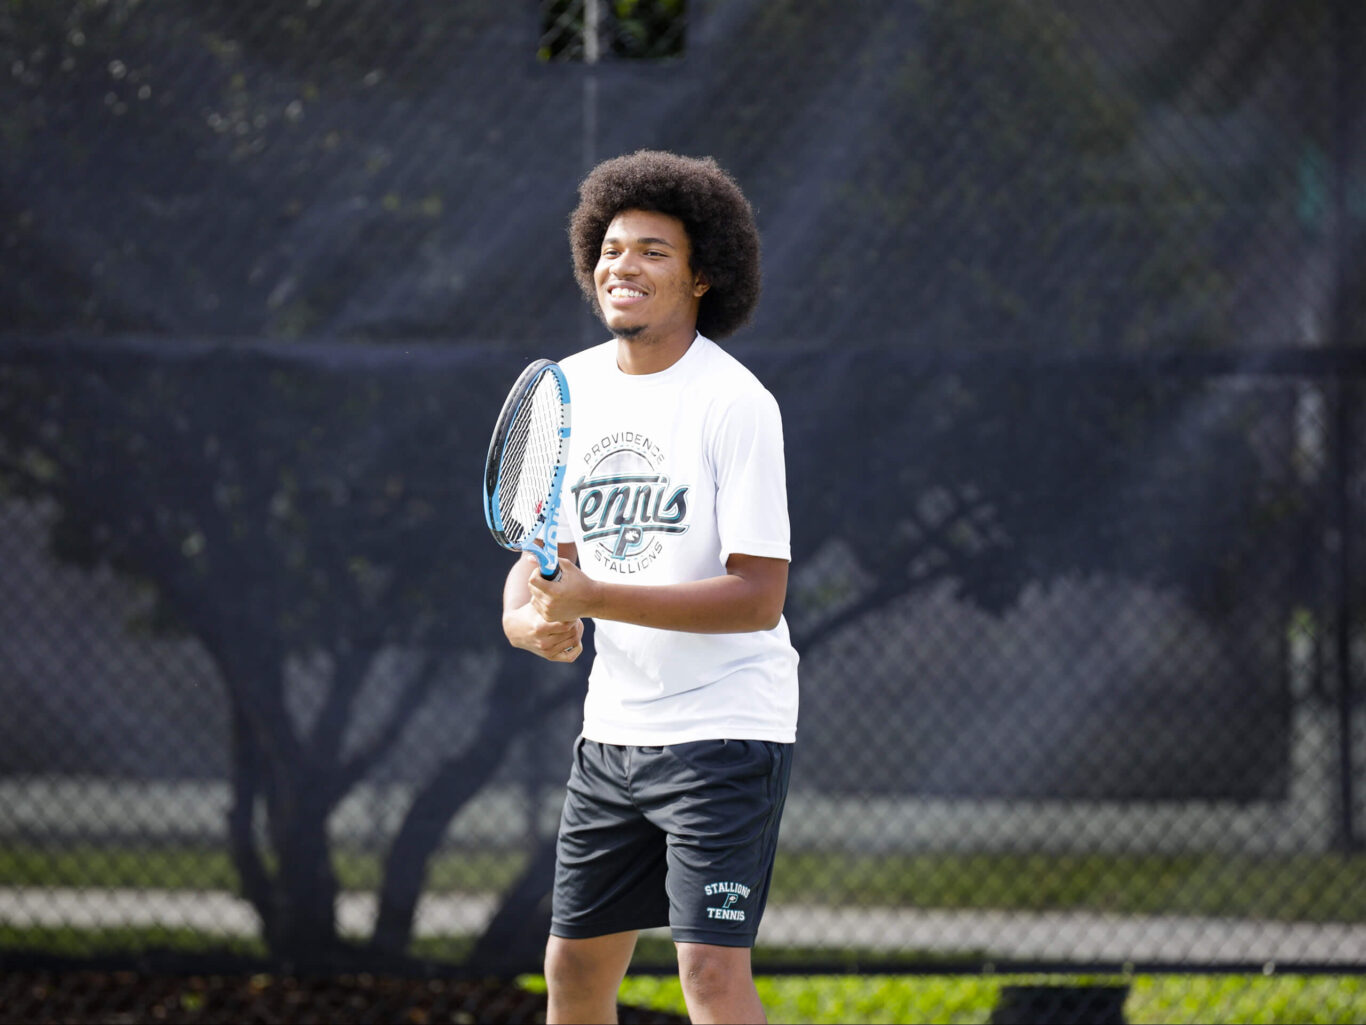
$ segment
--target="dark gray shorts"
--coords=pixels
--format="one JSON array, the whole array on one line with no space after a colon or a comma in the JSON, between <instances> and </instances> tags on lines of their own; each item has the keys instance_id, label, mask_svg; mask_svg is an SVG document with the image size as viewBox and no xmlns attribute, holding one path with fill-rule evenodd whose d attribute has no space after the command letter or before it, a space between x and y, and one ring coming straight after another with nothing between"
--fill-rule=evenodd
<instances>
[{"instance_id":1,"label":"dark gray shorts","mask_svg":"<svg viewBox=\"0 0 1366 1025\"><path fill-rule=\"evenodd\" d=\"M767 899L794 745L752 740L710 740L661 747L605 745L579 737L576 743L558 840L551 934L566 938L586 938L624 931L670 925L674 941L752 947Z\"/></svg>"}]
</instances>

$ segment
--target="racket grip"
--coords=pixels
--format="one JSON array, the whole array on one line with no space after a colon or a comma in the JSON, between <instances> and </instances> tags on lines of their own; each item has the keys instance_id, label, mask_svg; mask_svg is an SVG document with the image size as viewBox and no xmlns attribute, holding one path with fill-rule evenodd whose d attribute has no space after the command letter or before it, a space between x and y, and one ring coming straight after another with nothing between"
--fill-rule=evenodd
<instances>
[{"instance_id":1,"label":"racket grip","mask_svg":"<svg viewBox=\"0 0 1366 1025\"><path fill-rule=\"evenodd\" d=\"M552 573L548 574L544 572L541 573L542 578L549 581L554 581L559 580L562 576L562 572L560 567L557 563Z\"/></svg>"}]
</instances>

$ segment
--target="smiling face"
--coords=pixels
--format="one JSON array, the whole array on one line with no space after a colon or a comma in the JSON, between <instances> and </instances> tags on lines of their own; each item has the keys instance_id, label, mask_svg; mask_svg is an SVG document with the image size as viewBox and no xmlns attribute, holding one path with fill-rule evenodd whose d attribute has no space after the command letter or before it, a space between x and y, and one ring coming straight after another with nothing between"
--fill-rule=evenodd
<instances>
[{"instance_id":1,"label":"smiling face","mask_svg":"<svg viewBox=\"0 0 1366 1025\"><path fill-rule=\"evenodd\" d=\"M619 340L619 363L627 373L647 373L666 368L684 353L694 337L700 300L709 287L702 275L691 268L691 246L682 221L661 212L630 209L617 214L605 232L594 274L596 297L607 326Z\"/></svg>"}]
</instances>

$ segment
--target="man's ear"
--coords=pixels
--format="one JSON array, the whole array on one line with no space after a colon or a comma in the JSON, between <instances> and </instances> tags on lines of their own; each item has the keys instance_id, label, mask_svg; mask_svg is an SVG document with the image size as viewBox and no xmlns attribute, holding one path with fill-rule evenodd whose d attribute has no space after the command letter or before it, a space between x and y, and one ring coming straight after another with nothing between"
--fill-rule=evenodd
<instances>
[{"instance_id":1,"label":"man's ear","mask_svg":"<svg viewBox=\"0 0 1366 1025\"><path fill-rule=\"evenodd\" d=\"M710 284L703 273L699 271L695 273L694 282L694 298L701 298L710 287Z\"/></svg>"}]
</instances>

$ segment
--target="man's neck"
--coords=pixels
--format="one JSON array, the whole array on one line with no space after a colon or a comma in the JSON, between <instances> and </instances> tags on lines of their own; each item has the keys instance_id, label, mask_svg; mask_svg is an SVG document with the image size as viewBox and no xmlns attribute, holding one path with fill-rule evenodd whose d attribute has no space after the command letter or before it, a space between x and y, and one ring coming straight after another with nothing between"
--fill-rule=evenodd
<instances>
[{"instance_id":1,"label":"man's neck","mask_svg":"<svg viewBox=\"0 0 1366 1025\"><path fill-rule=\"evenodd\" d=\"M644 336L628 337L617 336L617 365L622 372L629 375L644 375L662 372L677 363L687 352L696 337L695 330L686 334L678 334L663 339Z\"/></svg>"}]
</instances>

